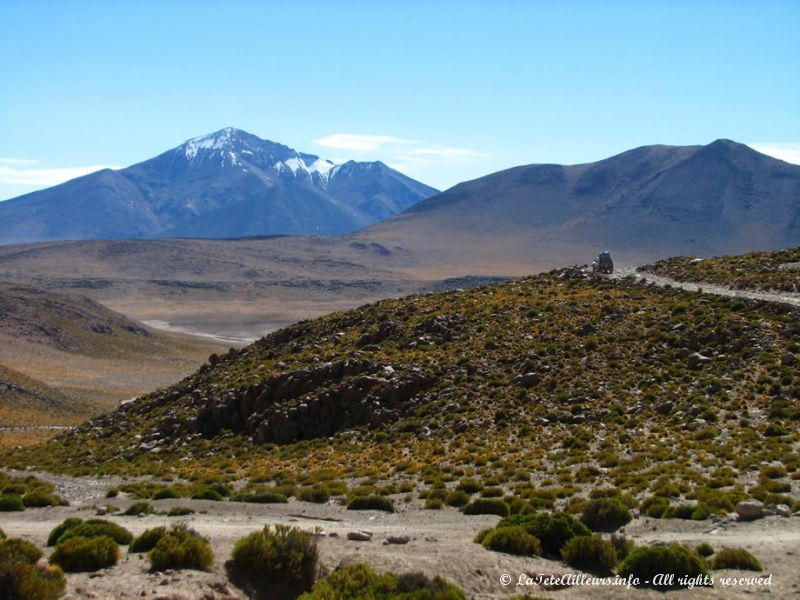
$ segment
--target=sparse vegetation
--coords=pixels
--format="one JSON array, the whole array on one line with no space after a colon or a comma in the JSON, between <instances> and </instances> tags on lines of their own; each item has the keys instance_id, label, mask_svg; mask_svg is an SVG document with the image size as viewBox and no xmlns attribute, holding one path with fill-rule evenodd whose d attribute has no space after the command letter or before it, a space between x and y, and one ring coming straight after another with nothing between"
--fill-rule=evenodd
<instances>
[{"instance_id":1,"label":"sparse vegetation","mask_svg":"<svg viewBox=\"0 0 800 600\"><path fill-rule=\"evenodd\" d=\"M148 529L138 536L130 543L129 550L130 553L143 553L148 552L154 548L158 542L167 532L167 528L163 526Z\"/></svg>"},{"instance_id":2,"label":"sparse vegetation","mask_svg":"<svg viewBox=\"0 0 800 600\"><path fill-rule=\"evenodd\" d=\"M677 589L687 586L680 583L680 579L686 577L690 579L709 574L702 559L685 546L674 544L666 546L638 547L633 549L619 566L618 573L622 576L636 576L640 581L642 587L652 587L658 589ZM654 577L658 574L671 574L675 576L674 583L666 585L660 585L654 582Z\"/></svg>"},{"instance_id":3,"label":"sparse vegetation","mask_svg":"<svg viewBox=\"0 0 800 600\"><path fill-rule=\"evenodd\" d=\"M4 539L0 534L0 597L9 600L54 600L63 594L66 586L65 578L62 571L59 567L36 564L42 555L41 549L30 543L16 538Z\"/></svg>"},{"instance_id":4,"label":"sparse vegetation","mask_svg":"<svg viewBox=\"0 0 800 600\"><path fill-rule=\"evenodd\" d=\"M466 515L475 515L490 514L504 517L509 515L509 507L503 500L493 499L479 498L466 505L463 509L463 513Z\"/></svg>"},{"instance_id":5,"label":"sparse vegetation","mask_svg":"<svg viewBox=\"0 0 800 600\"><path fill-rule=\"evenodd\" d=\"M618 558L614 544L596 535L590 536L580 536L570 539L561 549L561 556L568 565L600 576L610 575L617 563Z\"/></svg>"},{"instance_id":6,"label":"sparse vegetation","mask_svg":"<svg viewBox=\"0 0 800 600\"><path fill-rule=\"evenodd\" d=\"M363 564L355 564L337 570L327 577L320 580L314 584L312 591L302 595L298 600L330 600L334 599L363 600L466 600L464 593L454 585L438 577L431 579L420 573L398 575L391 573L380 574Z\"/></svg>"},{"instance_id":7,"label":"sparse vegetation","mask_svg":"<svg viewBox=\"0 0 800 600\"><path fill-rule=\"evenodd\" d=\"M614 531L629 522L632 518L627 508L620 502L614 499L600 498L590 502L583 511L581 517L582 522L594 531Z\"/></svg>"},{"instance_id":8,"label":"sparse vegetation","mask_svg":"<svg viewBox=\"0 0 800 600\"><path fill-rule=\"evenodd\" d=\"M126 529L114 523L100 519L92 519L85 521L79 519L71 518L64 521L52 531L48 537L48 545L58 545L69 539L76 537L89 538L104 536L112 538L117 544L124 545L130 544L133 539L133 535Z\"/></svg>"},{"instance_id":9,"label":"sparse vegetation","mask_svg":"<svg viewBox=\"0 0 800 600\"><path fill-rule=\"evenodd\" d=\"M757 558L744 548L723 548L716 552L709 564L710 568L714 570L725 569L735 569L757 571L762 571L763 567Z\"/></svg>"},{"instance_id":10,"label":"sparse vegetation","mask_svg":"<svg viewBox=\"0 0 800 600\"><path fill-rule=\"evenodd\" d=\"M172 526L166 533L159 538L155 546L147 553L153 571L162 571L166 569L183 569L208 570L213 562L213 553L209 545L208 540L184 524L178 524Z\"/></svg>"},{"instance_id":11,"label":"sparse vegetation","mask_svg":"<svg viewBox=\"0 0 800 600\"><path fill-rule=\"evenodd\" d=\"M528 533L523 527L515 526L509 526L507 527L500 527L483 532L479 536L476 540L487 549L505 553L526 556L542 555L542 548L540 542L536 537Z\"/></svg>"},{"instance_id":12,"label":"sparse vegetation","mask_svg":"<svg viewBox=\"0 0 800 600\"><path fill-rule=\"evenodd\" d=\"M388 498L381 496L360 496L352 499L347 505L347 510L377 510L392 513L394 512L394 503Z\"/></svg>"},{"instance_id":13,"label":"sparse vegetation","mask_svg":"<svg viewBox=\"0 0 800 600\"><path fill-rule=\"evenodd\" d=\"M278 524L274 528L267 526L262 530L250 534L236 543L232 553L232 558L226 565L233 581L249 590L252 596L259 598L293 598L302 592L310 590L317 574L318 553L316 539L313 535L298 528Z\"/></svg>"},{"instance_id":14,"label":"sparse vegetation","mask_svg":"<svg viewBox=\"0 0 800 600\"><path fill-rule=\"evenodd\" d=\"M119 556L119 548L117 542L109 536L102 535L94 537L72 537L58 543L50 558L50 562L57 565L66 572L94 571L112 566L117 563Z\"/></svg>"},{"instance_id":15,"label":"sparse vegetation","mask_svg":"<svg viewBox=\"0 0 800 600\"><path fill-rule=\"evenodd\" d=\"M529 514L513 515L501 520L496 527L517 526L523 527L530 534L539 539L545 553L556 556L560 556L561 549L573 538L583 536L590 536L591 532L585 525L567 513L535 513Z\"/></svg>"}]
</instances>

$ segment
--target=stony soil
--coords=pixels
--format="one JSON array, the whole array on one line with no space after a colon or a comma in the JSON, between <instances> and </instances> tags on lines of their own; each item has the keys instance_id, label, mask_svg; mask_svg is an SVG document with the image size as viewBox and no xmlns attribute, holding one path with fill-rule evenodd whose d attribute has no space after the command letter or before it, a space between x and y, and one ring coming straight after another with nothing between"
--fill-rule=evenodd
<instances>
[{"instance_id":1,"label":"stony soil","mask_svg":"<svg viewBox=\"0 0 800 600\"><path fill-rule=\"evenodd\" d=\"M334 503L319 505L292 500L286 505L265 505L181 499L152 501L160 512L175 506L190 506L199 512L187 517L173 518L157 515L142 517L108 516L137 535L148 528L183 520L210 539L216 558L211 572L185 571L150 573L146 558L125 553L117 566L96 573L68 575L68 597L104 599L132 598L199 599L245 598L242 592L227 582L224 565L236 540L268 523L284 523L308 529L321 528L320 548L323 565L330 570L343 563L366 562L376 568L398 572L419 571L448 578L462 587L472 599L485 600L525 593L545 598L666 598L663 593L635 589L584 587L550 590L515 585L521 575L568 573L576 571L559 562L537 558L524 558L488 551L472 541L477 532L494 524L498 517L486 516L468 517L451 508L424 511L416 502L406 506L398 502L398 513L390 514L374 511L350 511ZM768 517L754 522L659 520L637 518L623 531L641 545L676 541L692 546L705 541L716 547L742 546L754 553L774 579L770 587L745 586L738 588L727 586L670 592L668 598L796 598L800 592L800 517ZM58 493L72 502L70 507L29 509L22 513L0 513L0 527L10 536L20 536L43 547L50 530L68 516L93 517L95 505L109 503L123 509L133 501L126 498L104 499L105 490L120 483L119 479L36 475L56 484ZM347 532L367 529L373 533L372 542L347 541ZM407 545L386 545L387 535L406 534L412 539ZM717 570L715 576L752 576L756 573ZM512 584L504 587L499 580L504 573L512 576Z\"/></svg>"}]
</instances>

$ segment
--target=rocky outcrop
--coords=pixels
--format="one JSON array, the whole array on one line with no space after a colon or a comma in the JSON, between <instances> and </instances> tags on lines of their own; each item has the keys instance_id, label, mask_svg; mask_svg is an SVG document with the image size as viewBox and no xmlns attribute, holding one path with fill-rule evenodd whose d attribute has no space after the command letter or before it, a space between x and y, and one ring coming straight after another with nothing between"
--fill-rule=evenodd
<instances>
[{"instance_id":1,"label":"rocky outcrop","mask_svg":"<svg viewBox=\"0 0 800 600\"><path fill-rule=\"evenodd\" d=\"M185 434L199 434L209 439L224 430L248 433L256 443L283 443L328 436L344 429L362 425L380 426L398 419L418 404L417 395L431 386L434 381L416 368L397 368L368 360L343 360L278 374L258 382L241 392L226 391L221 397L190 395L189 406L194 417L182 420L174 411L161 420L158 431L168 438Z\"/></svg>"}]
</instances>

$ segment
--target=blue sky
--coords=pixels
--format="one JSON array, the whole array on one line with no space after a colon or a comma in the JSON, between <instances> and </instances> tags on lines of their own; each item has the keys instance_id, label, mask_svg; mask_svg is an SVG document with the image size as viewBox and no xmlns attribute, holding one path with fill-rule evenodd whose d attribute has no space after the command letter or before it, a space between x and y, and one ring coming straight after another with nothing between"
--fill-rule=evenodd
<instances>
[{"instance_id":1,"label":"blue sky","mask_svg":"<svg viewBox=\"0 0 800 600\"><path fill-rule=\"evenodd\" d=\"M99 166L128 166L195 137L229 125L334 160L381 160L441 189L513 165L540 162L576 163L596 160L645 143L703 144L725 136L800 163L800 6L796 0L656 1L511 1L295 2L138 0L134 2L1 0L0 17L0 199L47 186Z\"/></svg>"}]
</instances>

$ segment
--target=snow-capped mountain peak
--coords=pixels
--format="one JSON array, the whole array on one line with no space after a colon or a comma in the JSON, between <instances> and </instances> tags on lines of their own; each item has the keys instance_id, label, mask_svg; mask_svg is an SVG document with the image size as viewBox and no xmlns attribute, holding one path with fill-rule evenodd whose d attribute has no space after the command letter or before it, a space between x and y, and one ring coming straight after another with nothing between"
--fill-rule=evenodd
<instances>
[{"instance_id":1,"label":"snow-capped mountain peak","mask_svg":"<svg viewBox=\"0 0 800 600\"><path fill-rule=\"evenodd\" d=\"M231 127L227 127L214 133L190 139L183 146L186 158L190 160L196 156L200 150L217 150L228 149L234 146L240 130Z\"/></svg>"}]
</instances>

